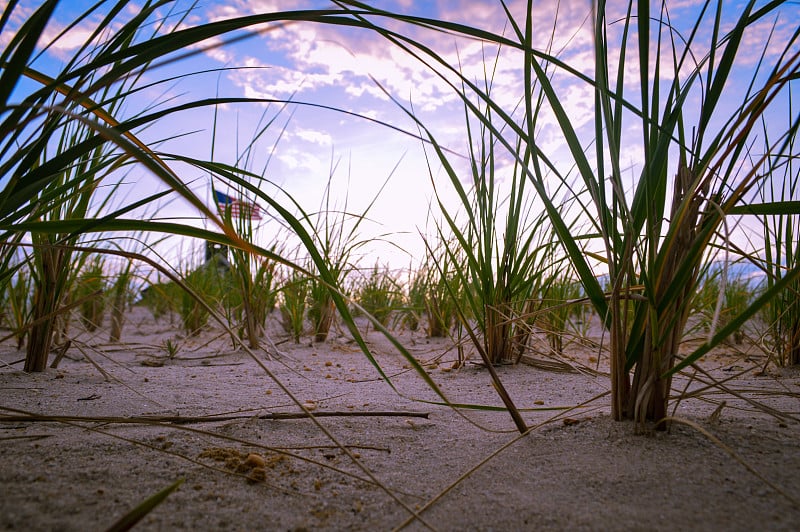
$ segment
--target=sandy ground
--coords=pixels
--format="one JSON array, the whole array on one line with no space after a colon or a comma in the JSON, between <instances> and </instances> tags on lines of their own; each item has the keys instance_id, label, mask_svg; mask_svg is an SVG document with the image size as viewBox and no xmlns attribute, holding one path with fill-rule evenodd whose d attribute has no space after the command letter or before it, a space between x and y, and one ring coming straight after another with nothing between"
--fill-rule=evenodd
<instances>
[{"instance_id":1,"label":"sandy ground","mask_svg":"<svg viewBox=\"0 0 800 532\"><path fill-rule=\"evenodd\" d=\"M0 528L19 530L104 530L141 501L181 478L184 484L138 524L138 530L388 530L405 527L409 530L793 530L800 528L800 371L772 368L763 374L734 375L764 363L760 357L736 358L722 350L703 364L741 397L713 390L679 402L675 415L695 425L677 424L666 434L611 420L604 360L597 349L571 344L565 350L572 358L600 372L557 371L552 361L497 368L502 380L532 430L521 438L506 412L442 407L424 382L377 332L366 334L377 361L391 379L391 387L344 334L320 345L294 344L272 331L277 347L255 352L264 369L216 329L193 339L181 338L167 320L157 322L141 307L129 315L123 344L106 344L107 332L79 336L57 368L38 374L22 373L21 354L12 344L0 345ZM453 403L501 405L485 369L473 363L451 370L455 355L448 340L427 340L422 333L402 332L401 339ZM330 435L309 419L266 419L269 414L301 411L264 368L314 413L334 413L317 421ZM228 419L204 419L186 423L114 423L98 417L224 416ZM20 414L89 417L95 421L57 420L30 422L7 417ZM163 345L170 338L180 347L172 359ZM376 413L404 413L409 415L366 417ZM783 417L768 414L769 407L783 413ZM532 350L533 361L546 358ZM688 389L703 388L696 380Z\"/></svg>"}]
</instances>

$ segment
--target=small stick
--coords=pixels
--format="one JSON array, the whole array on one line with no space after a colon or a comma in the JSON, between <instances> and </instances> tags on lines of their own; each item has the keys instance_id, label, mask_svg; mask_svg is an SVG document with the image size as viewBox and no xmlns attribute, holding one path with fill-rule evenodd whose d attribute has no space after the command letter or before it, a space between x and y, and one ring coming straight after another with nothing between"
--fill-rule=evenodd
<instances>
[{"instance_id":1,"label":"small stick","mask_svg":"<svg viewBox=\"0 0 800 532\"><path fill-rule=\"evenodd\" d=\"M12 415L0 416L0 422L60 422L64 421L73 422L123 423L167 423L178 424L201 423L237 420L242 419L284 420L301 419L316 417L406 417L429 418L429 412L408 412L388 411L366 412L342 411L333 411L327 412L323 411L310 414L303 412L284 412L270 413L257 416L238 415L234 416L146 416L112 417L63 416L45 415Z\"/></svg>"}]
</instances>

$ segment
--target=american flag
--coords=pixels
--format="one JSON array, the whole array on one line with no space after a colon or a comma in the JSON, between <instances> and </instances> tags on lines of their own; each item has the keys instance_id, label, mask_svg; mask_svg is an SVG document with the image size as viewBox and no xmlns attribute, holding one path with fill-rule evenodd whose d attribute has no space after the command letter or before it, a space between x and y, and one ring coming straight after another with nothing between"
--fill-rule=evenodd
<instances>
[{"instance_id":1,"label":"american flag","mask_svg":"<svg viewBox=\"0 0 800 532\"><path fill-rule=\"evenodd\" d=\"M261 220L262 218L260 207L257 203L237 199L218 191L214 191L216 201L219 209L224 213L230 208L231 216L241 218L248 218L252 220Z\"/></svg>"}]
</instances>

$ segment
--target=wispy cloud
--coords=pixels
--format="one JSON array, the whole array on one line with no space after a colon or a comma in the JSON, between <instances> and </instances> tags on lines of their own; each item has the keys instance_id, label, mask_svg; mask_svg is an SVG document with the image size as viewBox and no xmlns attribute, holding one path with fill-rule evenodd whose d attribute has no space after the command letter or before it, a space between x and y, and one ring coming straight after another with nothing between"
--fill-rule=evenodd
<instances>
[{"instance_id":1,"label":"wispy cloud","mask_svg":"<svg viewBox=\"0 0 800 532\"><path fill-rule=\"evenodd\" d=\"M324 131L309 129L299 128L294 130L293 134L298 138L307 142L323 146L333 146L333 140L331 135Z\"/></svg>"}]
</instances>

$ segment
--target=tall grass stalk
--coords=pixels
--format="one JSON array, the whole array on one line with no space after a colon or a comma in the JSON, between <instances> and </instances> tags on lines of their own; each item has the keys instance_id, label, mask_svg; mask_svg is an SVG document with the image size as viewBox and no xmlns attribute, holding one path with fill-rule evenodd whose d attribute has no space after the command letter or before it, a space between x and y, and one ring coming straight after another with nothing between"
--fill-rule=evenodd
<instances>
[{"instance_id":1,"label":"tall grass stalk","mask_svg":"<svg viewBox=\"0 0 800 532\"><path fill-rule=\"evenodd\" d=\"M31 318L33 325L30 330L26 356L25 371L41 371L45 369L55 330L55 320L59 317L60 308L72 289L73 254L69 246L78 244L80 236L65 232L55 233L33 232L30 237L33 245L30 265L34 292ZM113 163L101 148L97 148L63 170L56 179L48 184L34 200L36 207L31 216L42 220L57 221L67 219L83 219L90 215L90 209L96 209L92 201L100 181ZM57 151L62 154L91 134L91 129L76 121L76 131L69 127L63 128ZM44 165L48 157L45 150L40 164ZM90 321L89 328L95 324Z\"/></svg>"},{"instance_id":2,"label":"tall grass stalk","mask_svg":"<svg viewBox=\"0 0 800 532\"><path fill-rule=\"evenodd\" d=\"M299 343L301 337L305 332L305 325L309 287L309 278L304 274L296 270L291 270L280 291L279 309L281 314L282 325L285 332L291 335L295 343Z\"/></svg>"},{"instance_id":3,"label":"tall grass stalk","mask_svg":"<svg viewBox=\"0 0 800 532\"><path fill-rule=\"evenodd\" d=\"M248 272L252 277L246 277L240 273L238 278L240 282L239 289L243 295L247 294L242 300L243 305L244 325L250 347L254 349L261 347L261 338L264 334L267 318L275 307L277 299L276 274L276 266L273 261L256 257L250 257L250 268ZM244 261L244 257L238 258L234 261ZM240 252L240 250L233 250L234 255ZM237 263L237 268L241 267Z\"/></svg>"},{"instance_id":4,"label":"tall grass stalk","mask_svg":"<svg viewBox=\"0 0 800 532\"><path fill-rule=\"evenodd\" d=\"M362 237L360 233L364 222L369 220L368 216L372 208L399 165L400 161L394 166L367 205L359 212L351 212L349 205L349 195L345 195L343 205L337 206L332 195L335 176L339 163L332 155L328 179L324 190L318 212L310 213L300 208L300 219L305 222L324 263L326 268L335 281L334 287L341 291L345 280L356 268L355 264L359 250L375 239ZM313 276L310 280L308 313L312 323L315 342L325 342L336 317L336 309L329 285L318 276Z\"/></svg>"},{"instance_id":5,"label":"tall grass stalk","mask_svg":"<svg viewBox=\"0 0 800 532\"><path fill-rule=\"evenodd\" d=\"M466 321L472 321L480 334L481 341L477 348L485 353L490 364L511 363L518 361L527 342L528 330L517 322L528 311L527 304L538 291L544 272L548 269L544 263L548 246L544 237L548 234L546 216L532 216L532 200L522 168L527 161L516 162L510 176L498 176L497 140L493 125L493 111L487 109L477 126L479 130L473 137L471 116L466 116L469 157L470 189L463 187L461 174L441 150L437 150L438 161L443 165L460 201L459 207L466 220L461 226L458 221L458 213L440 199L437 199L447 226L438 228L439 236L445 247L445 261L460 265L454 269L453 283L448 289L453 300L463 302L464 306L459 312L463 326L473 326ZM439 267L441 278L449 279L443 262ZM462 301L455 295L459 293L463 294Z\"/></svg>"},{"instance_id":6,"label":"tall grass stalk","mask_svg":"<svg viewBox=\"0 0 800 532\"><path fill-rule=\"evenodd\" d=\"M426 336L433 338L438 337L442 338L450 336L451 331L457 320L456 306L464 304L463 288L458 284L459 278L457 274L461 258L460 254L452 256L446 252L447 247L434 245L431 241L426 241L426 258L415 273L409 289L409 296L414 309L425 316ZM450 249L455 249L455 244L451 242Z\"/></svg>"},{"instance_id":7,"label":"tall grass stalk","mask_svg":"<svg viewBox=\"0 0 800 532\"><path fill-rule=\"evenodd\" d=\"M367 312L384 327L388 326L393 315L403 307L403 294L401 286L395 276L386 265L382 267L377 263L370 269L364 273L355 282L353 298L360 304L360 310Z\"/></svg>"},{"instance_id":8,"label":"tall grass stalk","mask_svg":"<svg viewBox=\"0 0 800 532\"><path fill-rule=\"evenodd\" d=\"M111 302L110 323L109 342L113 343L118 342L121 338L125 320L125 314L128 309L131 297L131 286L134 276L133 261L128 260L118 272L112 283L110 288Z\"/></svg>"},{"instance_id":9,"label":"tall grass stalk","mask_svg":"<svg viewBox=\"0 0 800 532\"><path fill-rule=\"evenodd\" d=\"M229 312L234 311L242 323L241 330L246 337L251 350L260 347L267 317L275 305L277 293L274 285L276 265L274 261L260 256L247 247L234 247L229 250L225 246L226 259L230 257L230 271L234 289L227 297ZM267 106L263 111L249 142L241 150L237 144L237 154L234 168L247 170L239 176L257 186L269 183L265 177L271 159L270 155L258 174L254 172L255 156L260 141L273 129L286 106L285 104L276 112L272 114L272 106ZM261 219L265 214L258 203L249 201L247 193L234 183L235 192L243 203L239 207L239 212L233 215L232 206L228 205L220 214L226 226L230 227L243 241L251 245L255 243ZM216 150L216 143L218 128L218 107L215 107L211 151L213 159ZM269 154L274 152L288 125L288 119L277 134ZM275 253L278 246L274 245L269 251ZM237 142L239 137L237 124Z\"/></svg>"},{"instance_id":10,"label":"tall grass stalk","mask_svg":"<svg viewBox=\"0 0 800 532\"><path fill-rule=\"evenodd\" d=\"M760 58L767 59L767 47L775 45L784 51L775 64L750 70L750 84L737 105L731 92L733 74L746 75L744 68L736 63L745 39L778 4L756 10L754 2L747 4L726 33L721 25L722 5L702 11L686 39L672 28L666 7L657 10L640 1L637 14L629 11L620 43L610 43L604 3L598 6L595 25L596 61L596 132L605 139L596 143L596 175L578 150L573 127L563 114L560 119L563 131L574 141L572 151L588 189L593 190L594 212L604 239L609 270L614 283L609 313L612 342L613 407L615 417L655 422L663 429L672 376L677 369L690 364L737 326L734 318L717 335L675 367L678 349L688 318L688 311L708 249L735 205L745 202L761 178L756 167L743 166L743 156L754 141L753 128L770 109L775 97L788 88L789 77L800 67L800 55L792 51L797 33L786 42L765 44ZM639 124L642 134L641 148L644 160L637 185L630 196L623 193L621 150L623 125L631 119ZM639 101L632 114L625 111L624 86L624 55L630 43L638 48ZM764 153L775 154L787 150L785 134L776 143L764 143ZM623 329L622 317L627 306L634 307L633 322L629 332ZM699 29L709 23L713 29L709 42L701 43ZM627 298L632 286L643 286L643 300ZM691 53L696 47L709 51L696 62ZM755 307L738 315L739 319L755 312ZM695 108L689 102L698 95L700 104ZM628 370L633 369L633 380L628 382ZM611 57L614 49L620 49L619 56ZM797 128L799 118L788 130ZM665 210L671 195L671 209ZM651 60L658 66L650 71ZM675 176L670 185L669 171Z\"/></svg>"},{"instance_id":11,"label":"tall grass stalk","mask_svg":"<svg viewBox=\"0 0 800 532\"><path fill-rule=\"evenodd\" d=\"M106 295L106 288L105 261L101 254L87 259L77 278L73 295L73 300L81 300L80 309L80 322L88 332L94 332L97 328L102 326L105 311Z\"/></svg>"},{"instance_id":12,"label":"tall grass stalk","mask_svg":"<svg viewBox=\"0 0 800 532\"><path fill-rule=\"evenodd\" d=\"M32 291L31 278L27 269L16 269L16 273L8 280L7 287L7 312L6 319L17 341L17 349L23 349L27 336L31 310L32 296Z\"/></svg>"},{"instance_id":13,"label":"tall grass stalk","mask_svg":"<svg viewBox=\"0 0 800 532\"><path fill-rule=\"evenodd\" d=\"M458 265L454 270L453 282L446 285L450 299L458 303L456 309L460 327L466 332L487 368L494 384L521 433L528 429L492 366L497 364L518 362L527 346L530 332L522 317L530 312L529 303L538 291L544 272L549 270L543 261L549 256L548 220L544 213L534 215L525 172L533 152L521 148L521 158L515 158L509 175L499 175L501 151L497 151L501 144L494 111L490 106L471 106L466 87L460 95L465 104L465 120L467 136L469 188L463 186L461 173L430 132L418 121L433 147L436 162L443 167L459 199L458 210L447 206L437 191L437 201L445 222L437 228L440 241L444 243L446 261ZM487 74L484 87L487 100L491 91L491 74ZM442 279L448 279L442 264L436 265ZM467 220L461 224L458 220L459 211Z\"/></svg>"},{"instance_id":14,"label":"tall grass stalk","mask_svg":"<svg viewBox=\"0 0 800 532\"><path fill-rule=\"evenodd\" d=\"M472 114L518 164L543 203L550 221L587 295L610 332L613 417L658 422L664 419L673 374L708 352L800 274L800 268L790 268L782 279L682 361L675 362L688 315L689 301L708 251L726 218L749 203L750 194L763 178L760 164L769 157L791 157L789 140L800 124L798 115L769 139L758 138L757 124L770 112L800 70L799 30L787 35L770 34L766 40L758 32L763 23L782 12L782 1L757 6L752 0L734 11L722 4L704 3L686 34L680 35L671 22L667 5L644 1L621 6L601 1L593 5L594 73L588 73L562 60L549 48L535 49L534 3L527 1L524 21L514 19L505 5L511 37L445 21L402 17L405 22L477 39L520 52L522 121L492 98L487 88L471 81L429 47L372 23L374 29L433 69L446 82L454 76L471 94L452 84ZM568 187L576 180L580 186L573 198L585 191L590 201L580 204L594 225L588 236L572 231L549 187L556 181ZM593 91L593 131L589 132L564 108L563 80L567 78ZM539 140L537 123L555 120L570 158L566 166L550 159L548 146ZM642 160L632 181L622 178L628 159L626 148L634 142ZM603 293L594 267L599 260L612 279L610 294ZM763 43L756 64L740 61L754 56L752 48L742 48L754 36ZM747 162L755 141L763 144L760 154ZM638 78L629 76L631 55ZM638 130L641 137L635 142L628 132ZM364 3L346 2L368 11Z\"/></svg>"},{"instance_id":15,"label":"tall grass stalk","mask_svg":"<svg viewBox=\"0 0 800 532\"><path fill-rule=\"evenodd\" d=\"M764 268L766 275L764 287L767 292L774 291L775 286L800 267L800 211L790 212L773 209L760 215L764 238ZM800 365L800 278L789 281L768 303L764 313L767 323L767 343L779 365ZM764 205L798 204L800 200L800 165L798 161L797 128L788 139L788 149L783 153L771 154L764 162L765 179L759 191L759 197ZM794 102L790 95L788 99L789 121L793 115ZM765 136L770 135L766 119L763 126Z\"/></svg>"}]
</instances>

